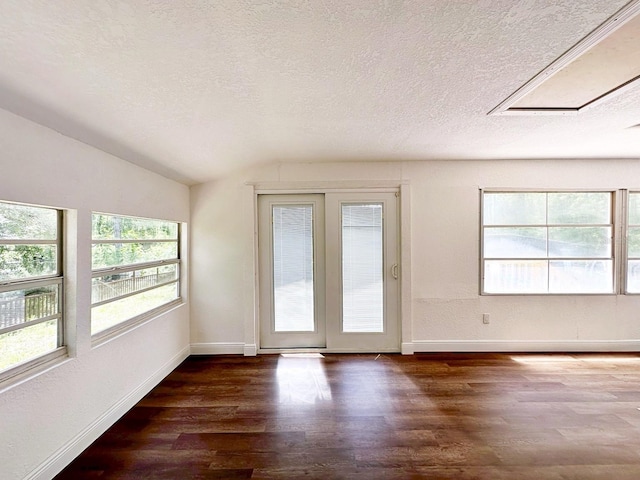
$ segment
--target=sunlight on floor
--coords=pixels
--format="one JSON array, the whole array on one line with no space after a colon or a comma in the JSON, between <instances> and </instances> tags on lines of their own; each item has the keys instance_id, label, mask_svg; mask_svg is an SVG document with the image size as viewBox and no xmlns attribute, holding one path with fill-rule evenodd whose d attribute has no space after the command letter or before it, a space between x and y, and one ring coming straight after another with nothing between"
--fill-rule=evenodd
<instances>
[{"instance_id":1,"label":"sunlight on floor","mask_svg":"<svg viewBox=\"0 0 640 480\"><path fill-rule=\"evenodd\" d=\"M324 358L321 354L282 354L278 360L277 371L277 382L279 393L279 403L294 405L313 405L319 402L332 400L332 395L323 364Z\"/></svg>"},{"instance_id":2,"label":"sunlight on floor","mask_svg":"<svg viewBox=\"0 0 640 480\"><path fill-rule=\"evenodd\" d=\"M536 355L528 354L523 354L521 355L511 355L510 358L519 363L526 365L535 365L555 363L580 362L581 360L571 355L545 354Z\"/></svg>"},{"instance_id":3,"label":"sunlight on floor","mask_svg":"<svg viewBox=\"0 0 640 480\"><path fill-rule=\"evenodd\" d=\"M568 354L543 354L537 355L523 354L521 355L511 355L510 358L514 361L521 364L534 367L545 367L555 363L560 363L564 364L585 362L607 364L640 364L640 356L633 354L626 355L622 354L613 354L609 355L605 354L576 354L576 356Z\"/></svg>"},{"instance_id":4,"label":"sunlight on floor","mask_svg":"<svg viewBox=\"0 0 640 480\"><path fill-rule=\"evenodd\" d=\"M612 363L636 364L640 364L640 357L636 355L632 355L626 356L620 355L614 354L616 355L587 355L581 358L582 361L589 362Z\"/></svg>"}]
</instances>

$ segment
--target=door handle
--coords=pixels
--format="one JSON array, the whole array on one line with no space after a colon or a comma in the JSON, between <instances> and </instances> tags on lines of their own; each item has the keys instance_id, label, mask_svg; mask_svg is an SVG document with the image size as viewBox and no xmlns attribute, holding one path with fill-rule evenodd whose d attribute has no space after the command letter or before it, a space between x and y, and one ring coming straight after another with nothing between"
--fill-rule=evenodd
<instances>
[{"instance_id":1,"label":"door handle","mask_svg":"<svg viewBox=\"0 0 640 480\"><path fill-rule=\"evenodd\" d=\"M398 264L393 264L391 267L391 273L394 279L398 279L398 273L399 269Z\"/></svg>"}]
</instances>

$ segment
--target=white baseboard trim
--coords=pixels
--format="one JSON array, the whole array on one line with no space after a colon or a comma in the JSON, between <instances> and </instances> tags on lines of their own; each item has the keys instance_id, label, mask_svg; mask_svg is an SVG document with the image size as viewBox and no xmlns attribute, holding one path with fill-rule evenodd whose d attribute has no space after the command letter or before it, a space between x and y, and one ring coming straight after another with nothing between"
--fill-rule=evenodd
<instances>
[{"instance_id":1,"label":"white baseboard trim","mask_svg":"<svg viewBox=\"0 0 640 480\"><path fill-rule=\"evenodd\" d=\"M244 347L243 352L244 356L257 356L258 350L258 348L256 344L245 344Z\"/></svg>"},{"instance_id":2,"label":"white baseboard trim","mask_svg":"<svg viewBox=\"0 0 640 480\"><path fill-rule=\"evenodd\" d=\"M408 351L412 345L413 352L635 352L640 351L640 340L580 341L523 341L485 340L463 341L451 340L447 341L415 341L410 344L403 344L403 354L406 346Z\"/></svg>"},{"instance_id":3,"label":"white baseboard trim","mask_svg":"<svg viewBox=\"0 0 640 480\"><path fill-rule=\"evenodd\" d=\"M415 353L414 344L415 343L409 342L403 342L401 345L401 354L404 355L411 355Z\"/></svg>"},{"instance_id":4,"label":"white baseboard trim","mask_svg":"<svg viewBox=\"0 0 640 480\"><path fill-rule=\"evenodd\" d=\"M245 344L240 342L211 342L209 343L195 343L191 344L191 355L211 355L234 354L245 355Z\"/></svg>"},{"instance_id":5,"label":"white baseboard trim","mask_svg":"<svg viewBox=\"0 0 640 480\"><path fill-rule=\"evenodd\" d=\"M143 383L120 400L84 429L70 441L59 449L28 475L24 480L49 480L56 475L137 403L150 391L187 358L191 352L188 345L167 362Z\"/></svg>"}]
</instances>

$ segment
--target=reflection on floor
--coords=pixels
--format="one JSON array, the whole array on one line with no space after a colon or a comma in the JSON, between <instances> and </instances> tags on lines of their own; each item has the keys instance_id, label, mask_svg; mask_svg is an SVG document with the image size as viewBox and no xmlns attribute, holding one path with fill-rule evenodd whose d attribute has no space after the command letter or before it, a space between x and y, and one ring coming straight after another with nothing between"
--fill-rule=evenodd
<instances>
[{"instance_id":1,"label":"reflection on floor","mask_svg":"<svg viewBox=\"0 0 640 480\"><path fill-rule=\"evenodd\" d=\"M279 391L279 404L304 405L325 401L330 401L332 397L331 390L324 369L324 357L320 354L282 354L277 363L276 378Z\"/></svg>"},{"instance_id":2,"label":"reflection on floor","mask_svg":"<svg viewBox=\"0 0 640 480\"><path fill-rule=\"evenodd\" d=\"M623 480L640 479L640 354L589 355L427 354L411 356L363 354L359 355L291 356L264 355L256 357L229 356L190 357L56 478L60 480L97 478L112 479L371 479Z\"/></svg>"}]
</instances>

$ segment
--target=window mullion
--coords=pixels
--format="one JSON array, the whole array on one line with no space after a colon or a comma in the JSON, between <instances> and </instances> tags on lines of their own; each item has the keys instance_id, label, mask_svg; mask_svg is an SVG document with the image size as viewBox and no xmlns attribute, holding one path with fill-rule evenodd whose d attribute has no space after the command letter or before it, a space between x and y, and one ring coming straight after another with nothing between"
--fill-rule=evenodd
<instances>
[{"instance_id":1,"label":"window mullion","mask_svg":"<svg viewBox=\"0 0 640 480\"><path fill-rule=\"evenodd\" d=\"M180 264L180 259L168 259L166 260L161 260L150 262L110 267L98 269L92 271L92 278L96 278L111 274L115 274L124 273L169 265Z\"/></svg>"},{"instance_id":2,"label":"window mullion","mask_svg":"<svg viewBox=\"0 0 640 480\"><path fill-rule=\"evenodd\" d=\"M61 242L57 239L41 239L21 238L19 239L13 238L9 239L0 239L0 245L52 245L57 246Z\"/></svg>"},{"instance_id":3,"label":"window mullion","mask_svg":"<svg viewBox=\"0 0 640 480\"><path fill-rule=\"evenodd\" d=\"M55 314L40 318L23 322L15 325L7 326L9 327L0 328L0 335L8 333L14 331L22 329L45 322L57 319L61 319L62 317L61 313Z\"/></svg>"},{"instance_id":4,"label":"window mullion","mask_svg":"<svg viewBox=\"0 0 640 480\"><path fill-rule=\"evenodd\" d=\"M145 239L93 239L92 243L97 245L100 244L134 244L157 243L178 243L178 240L174 238L163 239L159 239L155 238L151 239L143 238Z\"/></svg>"},{"instance_id":5,"label":"window mullion","mask_svg":"<svg viewBox=\"0 0 640 480\"><path fill-rule=\"evenodd\" d=\"M10 282L0 283L0 293L18 290L28 289L58 284L62 284L63 278L59 276L53 277L46 277Z\"/></svg>"}]
</instances>

